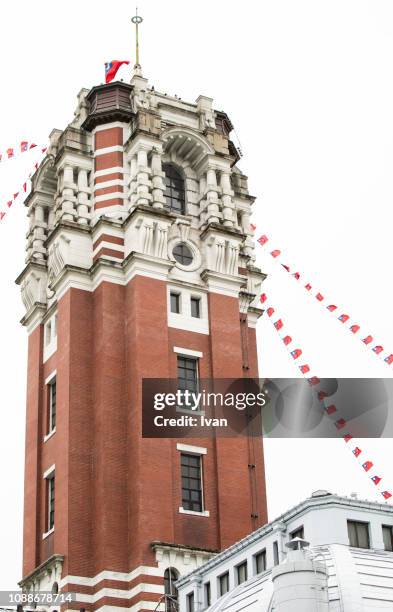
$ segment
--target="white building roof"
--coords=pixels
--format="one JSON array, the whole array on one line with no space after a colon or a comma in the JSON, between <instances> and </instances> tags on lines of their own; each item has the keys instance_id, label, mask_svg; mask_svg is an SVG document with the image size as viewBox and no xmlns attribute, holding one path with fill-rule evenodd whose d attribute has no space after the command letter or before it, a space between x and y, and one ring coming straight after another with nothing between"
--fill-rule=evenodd
<instances>
[{"instance_id":1,"label":"white building roof","mask_svg":"<svg viewBox=\"0 0 393 612\"><path fill-rule=\"evenodd\" d=\"M210 612L279 612L283 611L304 612L303 602L298 606L287 608L278 604L276 575L282 573L277 568L290 567L291 554L286 547L294 531L302 527L304 531L304 537L312 545L303 553L312 567L320 566L324 569L322 595L327 598L325 607L318 608L319 612L360 612L393 610L393 553L385 549L382 527L389 527L393 531L393 506L333 495L321 490L297 506L216 556L197 570L178 580L180 612L187 612L187 594L194 592L195 612L206 610ZM367 525L370 549L350 547L348 531L348 520ZM266 550L266 570L256 575L255 555ZM247 562L248 580L237 586L237 565ZM220 576L228 572L229 578L229 591L220 597L219 586ZM210 582L211 606L206 606L204 585ZM273 554L273 545L279 550L279 566Z\"/></svg>"}]
</instances>

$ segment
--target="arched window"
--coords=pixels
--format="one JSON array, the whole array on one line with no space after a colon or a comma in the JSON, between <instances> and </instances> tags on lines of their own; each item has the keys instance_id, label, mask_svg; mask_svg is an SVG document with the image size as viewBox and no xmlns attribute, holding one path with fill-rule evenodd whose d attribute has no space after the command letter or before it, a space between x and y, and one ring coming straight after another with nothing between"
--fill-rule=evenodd
<instances>
[{"instance_id":1,"label":"arched window","mask_svg":"<svg viewBox=\"0 0 393 612\"><path fill-rule=\"evenodd\" d=\"M164 589L166 597L166 609L165 607L166 612L176 612L177 608L178 592L174 584L179 577L179 573L174 567L170 567L165 570L164 575Z\"/></svg>"},{"instance_id":2,"label":"arched window","mask_svg":"<svg viewBox=\"0 0 393 612\"><path fill-rule=\"evenodd\" d=\"M167 207L172 211L181 214L185 214L185 187L183 178L177 170L170 164L165 164L163 168L165 175L165 194L164 192Z\"/></svg>"}]
</instances>

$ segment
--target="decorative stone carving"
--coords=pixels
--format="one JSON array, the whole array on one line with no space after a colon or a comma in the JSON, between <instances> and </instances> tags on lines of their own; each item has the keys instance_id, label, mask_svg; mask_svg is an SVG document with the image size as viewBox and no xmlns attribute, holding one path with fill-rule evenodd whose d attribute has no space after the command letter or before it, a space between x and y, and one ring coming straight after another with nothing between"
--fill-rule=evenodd
<instances>
[{"instance_id":1,"label":"decorative stone carving","mask_svg":"<svg viewBox=\"0 0 393 612\"><path fill-rule=\"evenodd\" d=\"M64 267L67 260L67 253L70 243L70 239L63 235L62 235L50 246L48 254L48 269L49 283L54 279L60 274Z\"/></svg>"},{"instance_id":2,"label":"decorative stone carving","mask_svg":"<svg viewBox=\"0 0 393 612\"><path fill-rule=\"evenodd\" d=\"M214 271L229 275L237 276L238 267L239 245L238 241L231 240L216 234L209 237L207 244L207 265L208 269Z\"/></svg>"},{"instance_id":3,"label":"decorative stone carving","mask_svg":"<svg viewBox=\"0 0 393 612\"><path fill-rule=\"evenodd\" d=\"M27 312L34 307L35 303L46 304L47 299L46 294L47 275L45 271L39 271L32 268L26 275L21 282L21 294L22 300Z\"/></svg>"},{"instance_id":4,"label":"decorative stone carving","mask_svg":"<svg viewBox=\"0 0 393 612\"><path fill-rule=\"evenodd\" d=\"M162 222L149 217L140 216L133 227L133 234L136 240L134 241L132 250L134 250L143 254L161 258L166 258L168 239L168 223Z\"/></svg>"}]
</instances>

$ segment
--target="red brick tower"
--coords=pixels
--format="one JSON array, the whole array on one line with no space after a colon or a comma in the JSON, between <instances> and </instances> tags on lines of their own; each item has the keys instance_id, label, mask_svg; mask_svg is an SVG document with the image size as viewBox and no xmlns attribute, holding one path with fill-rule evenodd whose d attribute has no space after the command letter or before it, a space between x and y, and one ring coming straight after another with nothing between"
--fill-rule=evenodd
<instances>
[{"instance_id":1,"label":"red brick tower","mask_svg":"<svg viewBox=\"0 0 393 612\"><path fill-rule=\"evenodd\" d=\"M180 440L143 438L141 434L141 378L226 378L258 375L255 327L259 314L257 295L263 276L254 263L254 249L249 220L253 198L248 194L247 179L236 166L239 156L229 137L232 126L227 114L213 110L211 98L200 96L194 105L151 89L138 68L130 84L116 82L80 91L75 118L64 131L52 131L48 152L33 178L33 189L26 201L29 219L26 267L18 279L27 313L23 320L29 335L24 530L23 589L76 591L78 600L67 608L93 610L154 610L172 578L190 571L267 520L262 441L258 438Z\"/></svg>"}]
</instances>

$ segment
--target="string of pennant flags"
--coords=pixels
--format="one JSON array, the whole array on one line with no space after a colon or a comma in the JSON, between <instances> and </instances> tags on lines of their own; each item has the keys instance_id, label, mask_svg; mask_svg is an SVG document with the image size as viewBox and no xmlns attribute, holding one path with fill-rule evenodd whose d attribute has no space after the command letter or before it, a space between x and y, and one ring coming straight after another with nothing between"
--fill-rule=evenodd
<instances>
[{"instance_id":1,"label":"string of pennant flags","mask_svg":"<svg viewBox=\"0 0 393 612\"><path fill-rule=\"evenodd\" d=\"M9 147L3 152L0 151L0 162L2 162L15 159L17 157L22 153L28 152L33 149L39 147L43 148L43 145L38 145L33 142L28 141L24 140L19 142L16 146Z\"/></svg>"},{"instance_id":2,"label":"string of pennant flags","mask_svg":"<svg viewBox=\"0 0 393 612\"><path fill-rule=\"evenodd\" d=\"M368 458L365 462L359 457L365 455L365 451L358 446L353 446L353 437L349 430L347 422L340 414L338 407L332 403L325 404L325 399L329 396L322 388L318 389L321 385L321 379L315 375L310 375L312 369L308 362L297 366L311 387L313 387L322 406L325 414L332 420L337 431L353 455L358 461L359 466L368 474L374 467L374 462ZM265 292L260 297L260 301L264 306L267 315L285 348L295 363L303 354L303 350L293 342L292 336L287 334L283 320L278 315L275 308L269 302ZM382 476L374 472L369 478L375 486L379 486L382 480ZM383 489L379 491L381 495L386 501L391 498L393 494L389 490Z\"/></svg>"},{"instance_id":3,"label":"string of pennant flags","mask_svg":"<svg viewBox=\"0 0 393 612\"><path fill-rule=\"evenodd\" d=\"M0 222L3 221L6 216L8 211L13 205L19 196L27 193L28 184L34 172L38 169L39 165L39 160L34 165L34 167L30 173L29 172L28 178L23 184L20 189L11 196L9 200L0 205ZM47 151L47 147L43 147L41 150L41 154L43 154Z\"/></svg>"},{"instance_id":4,"label":"string of pennant flags","mask_svg":"<svg viewBox=\"0 0 393 612\"><path fill-rule=\"evenodd\" d=\"M294 268L282 262L282 253L280 249L274 249L269 252L272 258L280 264L281 268L287 272L289 276L299 283L307 293L313 296L315 300L325 307L326 311L330 313L346 330L354 336L357 336L364 346L368 347L372 353L389 366L393 364L393 354L386 350L383 345L379 344L374 341L374 336L367 332L361 333L361 326L346 312L340 309L337 304L328 302L323 294L318 290L314 289L310 282L303 283L304 278L302 274ZM263 247L269 242L269 238L265 235L261 235L256 241ZM253 229L257 228L253 225Z\"/></svg>"}]
</instances>

